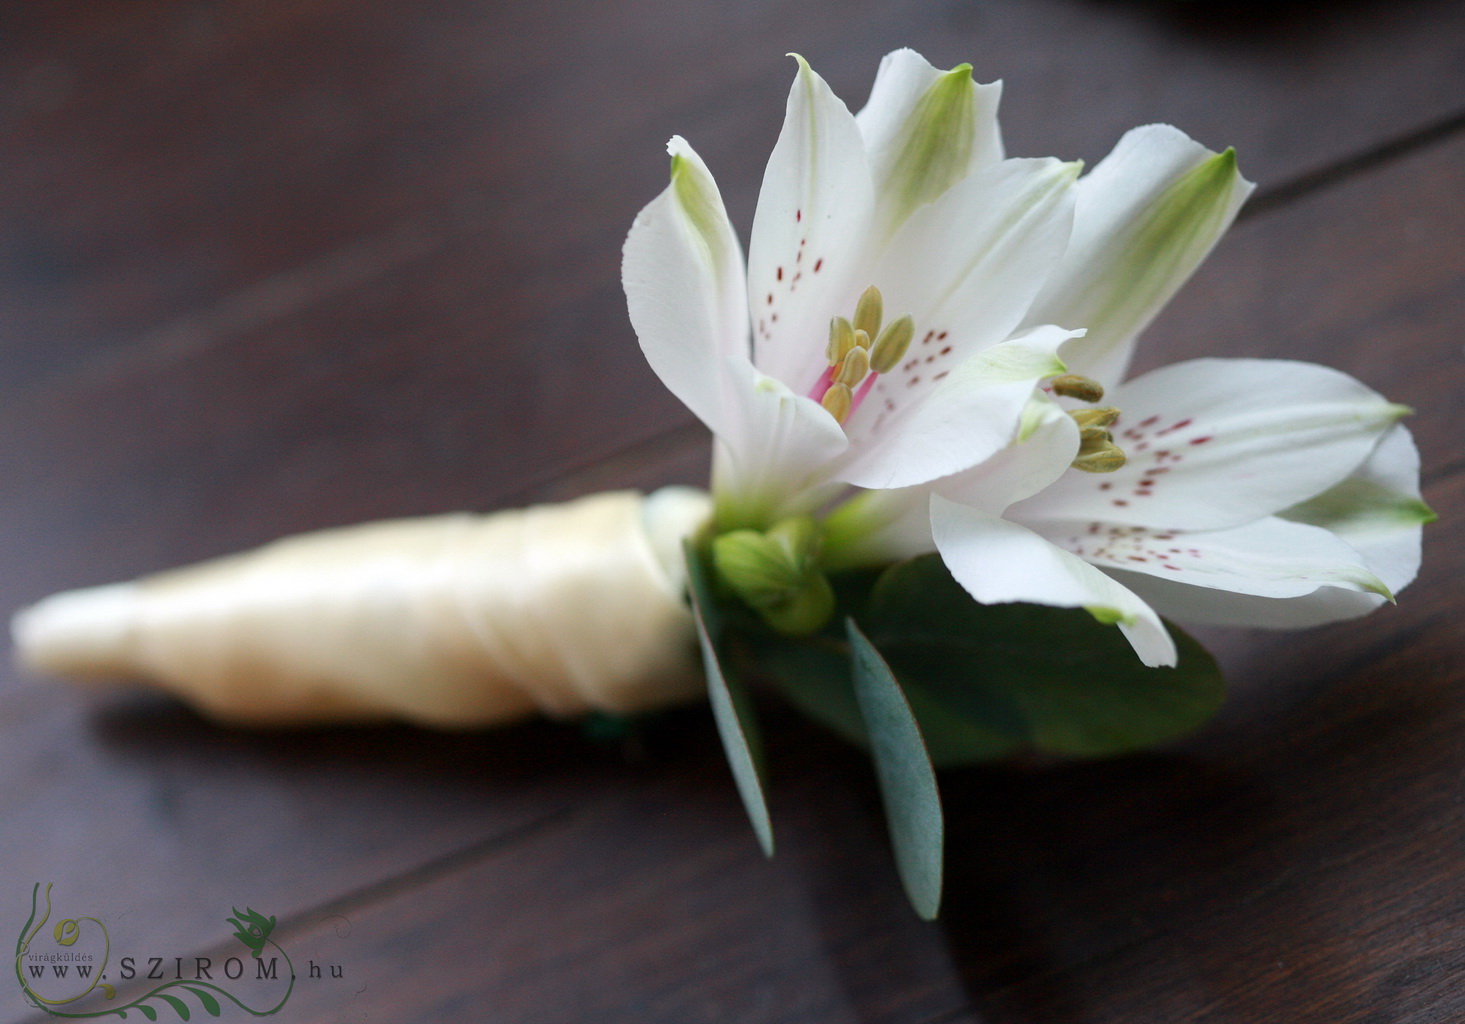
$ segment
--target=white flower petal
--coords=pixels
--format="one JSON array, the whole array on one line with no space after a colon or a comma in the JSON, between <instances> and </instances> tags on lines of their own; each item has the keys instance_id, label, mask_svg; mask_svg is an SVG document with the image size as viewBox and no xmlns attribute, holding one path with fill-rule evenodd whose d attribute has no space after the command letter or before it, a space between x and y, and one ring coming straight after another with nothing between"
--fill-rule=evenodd
<instances>
[{"instance_id":1,"label":"white flower petal","mask_svg":"<svg viewBox=\"0 0 1465 1024\"><path fill-rule=\"evenodd\" d=\"M667 147L673 158L670 185L638 214L623 249L622 276L630 317L648 362L667 387L717 434L727 430L727 386L722 370L726 358L748 360L748 330L741 249L726 214L719 191L704 163L684 140L675 136Z\"/></svg>"},{"instance_id":2,"label":"white flower petal","mask_svg":"<svg viewBox=\"0 0 1465 1024\"><path fill-rule=\"evenodd\" d=\"M1002 159L1003 153L997 116L1002 84L977 85L972 81L970 65L962 65L949 72L939 71L912 49L900 49L883 57L868 103L856 117L865 142L881 207L880 222L886 232L893 231L916 207L931 201L972 170Z\"/></svg>"},{"instance_id":3,"label":"white flower petal","mask_svg":"<svg viewBox=\"0 0 1465 1024\"><path fill-rule=\"evenodd\" d=\"M1031 399L1023 414L1026 427L1020 427L1017 439L985 461L966 471L936 481L931 488L946 498L999 516L1012 504L1039 492L1051 484L1069 469L1079 447L1079 428L1070 416L1045 396Z\"/></svg>"},{"instance_id":4,"label":"white flower petal","mask_svg":"<svg viewBox=\"0 0 1465 1024\"><path fill-rule=\"evenodd\" d=\"M729 429L720 435L714 452L713 485L718 526L724 530L748 526L764 528L780 516L809 512L832 497L833 485L827 485L828 466L846 450L849 441L836 420L815 401L792 392L787 386L743 361L729 359L723 371L730 383L728 416Z\"/></svg>"},{"instance_id":5,"label":"white flower petal","mask_svg":"<svg viewBox=\"0 0 1465 1024\"><path fill-rule=\"evenodd\" d=\"M829 322L834 315L851 316L858 293L868 285L870 248L866 241L875 198L862 138L853 116L802 58L788 98L785 123L765 172L751 234L748 279L748 303L754 329L755 363L802 394L811 388L824 368Z\"/></svg>"},{"instance_id":6,"label":"white flower petal","mask_svg":"<svg viewBox=\"0 0 1465 1024\"><path fill-rule=\"evenodd\" d=\"M881 289L889 317L911 312L916 321L916 338L904 362L886 377L888 396L903 404L968 356L1010 337L1045 280L1061 259L1071 228L1076 165L1049 159L1004 161L979 170L909 218L880 260L873 279Z\"/></svg>"},{"instance_id":7,"label":"white flower petal","mask_svg":"<svg viewBox=\"0 0 1465 1024\"><path fill-rule=\"evenodd\" d=\"M1282 518L1326 528L1340 537L1361 554L1369 567L1394 594L1411 582L1417 574L1421 559L1422 526L1437 517L1422 500L1419 487L1420 455L1407 428L1400 424L1387 431L1369 458L1350 477L1317 497L1279 513Z\"/></svg>"},{"instance_id":8,"label":"white flower petal","mask_svg":"<svg viewBox=\"0 0 1465 1024\"><path fill-rule=\"evenodd\" d=\"M1163 578L1171 582L1255 596L1282 598L1300 597L1324 586L1386 594L1388 589L1370 570L1355 550L1327 530L1268 516L1254 522L1224 530L1183 532L1098 522L1042 523L1033 527L1046 539L1096 565Z\"/></svg>"},{"instance_id":9,"label":"white flower petal","mask_svg":"<svg viewBox=\"0 0 1465 1024\"><path fill-rule=\"evenodd\" d=\"M1202 261L1230 224L1254 186L1237 173L1233 153L1215 154L1168 125L1150 125L1131 130L1080 184L1072 240L1065 258L1030 311L1027 324L1053 323L1090 330L1084 341L1071 352L1071 369L1111 385L1122 379L1136 337Z\"/></svg>"},{"instance_id":10,"label":"white flower petal","mask_svg":"<svg viewBox=\"0 0 1465 1024\"><path fill-rule=\"evenodd\" d=\"M1327 529L1343 539L1391 592L1397 593L1413 580L1419 568L1422 525L1435 517L1419 498L1419 456L1407 429L1398 424L1386 433L1372 455L1352 476L1320 497L1282 513ZM1193 586L1161 578L1119 572L1117 578L1169 616L1186 623L1278 629L1304 628L1359 617L1388 602L1381 594L1323 585L1310 594L1289 598L1249 596Z\"/></svg>"},{"instance_id":11,"label":"white flower petal","mask_svg":"<svg viewBox=\"0 0 1465 1024\"><path fill-rule=\"evenodd\" d=\"M938 549L955 579L980 603L1028 602L1061 607L1083 607L1104 620L1117 622L1144 663L1151 666L1174 665L1179 658L1173 641L1155 611L1135 594L1088 563L1019 525L934 495L931 500L932 530Z\"/></svg>"},{"instance_id":12,"label":"white flower petal","mask_svg":"<svg viewBox=\"0 0 1465 1024\"><path fill-rule=\"evenodd\" d=\"M1151 576L1109 570L1116 579L1171 618L1183 624L1274 629L1299 629L1360 617L1388 602L1384 596L1324 585L1310 594L1291 598L1273 598L1229 593L1214 589L1191 586Z\"/></svg>"},{"instance_id":13,"label":"white flower petal","mask_svg":"<svg viewBox=\"0 0 1465 1024\"><path fill-rule=\"evenodd\" d=\"M1370 453L1380 436L1406 411L1347 375L1319 365L1282 360L1202 359L1163 367L1112 390L1104 401L1124 411L1112 432L1129 460L1123 468L1108 474L1069 473L1048 489L1011 510L1019 521L1055 520L1098 521L1176 529L1223 529L1276 513L1325 490L1347 477Z\"/></svg>"},{"instance_id":14,"label":"white flower petal","mask_svg":"<svg viewBox=\"0 0 1465 1024\"><path fill-rule=\"evenodd\" d=\"M897 488L919 484L965 470L997 453L1014 441L1023 411L1038 380L1063 372L1063 364L1054 353L1075 333L1045 326L1023 337L980 352L958 365L913 407L899 407L894 400L900 395L881 390L890 378L882 376L868 396L867 404L845 425L852 440L850 461L836 474L843 481L866 488Z\"/></svg>"}]
</instances>

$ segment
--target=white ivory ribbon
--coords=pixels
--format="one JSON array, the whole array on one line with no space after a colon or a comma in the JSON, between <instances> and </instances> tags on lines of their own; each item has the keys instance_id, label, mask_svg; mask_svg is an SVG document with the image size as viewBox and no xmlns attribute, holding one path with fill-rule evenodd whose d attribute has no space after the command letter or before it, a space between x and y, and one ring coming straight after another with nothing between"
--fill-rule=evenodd
<instances>
[{"instance_id":1,"label":"white ivory ribbon","mask_svg":"<svg viewBox=\"0 0 1465 1024\"><path fill-rule=\"evenodd\" d=\"M607 492L564 503L482 515L463 513L371 523L289 537L248 552L124 583L56 594L16 614L11 626L20 663L39 671L104 680L139 679L172 691L216 719L243 724L280 725L401 718L440 727L478 727L543 714L564 719L594 710L627 714L689 700L703 691L685 585L681 543L707 520L711 505L705 492L667 487L655 493Z\"/></svg>"}]
</instances>

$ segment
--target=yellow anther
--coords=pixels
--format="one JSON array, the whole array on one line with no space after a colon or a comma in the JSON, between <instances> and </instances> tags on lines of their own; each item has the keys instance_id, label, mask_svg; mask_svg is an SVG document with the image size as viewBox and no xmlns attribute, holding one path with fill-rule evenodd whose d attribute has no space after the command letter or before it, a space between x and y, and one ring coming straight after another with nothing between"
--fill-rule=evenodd
<instances>
[{"instance_id":1,"label":"yellow anther","mask_svg":"<svg viewBox=\"0 0 1465 1024\"><path fill-rule=\"evenodd\" d=\"M836 316L830 321L829 340L826 352L828 363L831 367L838 366L856 343L853 329L849 321L842 317Z\"/></svg>"},{"instance_id":2,"label":"yellow anther","mask_svg":"<svg viewBox=\"0 0 1465 1024\"><path fill-rule=\"evenodd\" d=\"M854 344L857 348L870 349L872 343L869 335L863 330L858 329L853 332Z\"/></svg>"},{"instance_id":3,"label":"yellow anther","mask_svg":"<svg viewBox=\"0 0 1465 1024\"><path fill-rule=\"evenodd\" d=\"M1127 460L1124 452L1111 443L1102 449L1082 454L1075 458L1071 464L1074 468L1093 473L1105 473L1112 472L1122 467Z\"/></svg>"},{"instance_id":4,"label":"yellow anther","mask_svg":"<svg viewBox=\"0 0 1465 1024\"><path fill-rule=\"evenodd\" d=\"M869 372L871 364L870 354L865 347L855 347L850 350L845 357L834 377L835 383L840 384L852 389L865 379Z\"/></svg>"},{"instance_id":5,"label":"yellow anther","mask_svg":"<svg viewBox=\"0 0 1465 1024\"><path fill-rule=\"evenodd\" d=\"M848 416L851 408L853 395L850 387L841 383L833 383L821 398L821 405L834 416L837 422L842 424Z\"/></svg>"},{"instance_id":6,"label":"yellow anther","mask_svg":"<svg viewBox=\"0 0 1465 1024\"><path fill-rule=\"evenodd\" d=\"M1112 438L1109 432L1103 428L1087 427L1080 429L1080 445L1079 454L1083 455L1098 452L1112 446Z\"/></svg>"},{"instance_id":7,"label":"yellow anther","mask_svg":"<svg viewBox=\"0 0 1465 1024\"><path fill-rule=\"evenodd\" d=\"M888 324L880 333L873 346L870 362L872 368L878 373L888 373L896 367L905 356L913 339L915 329L913 317L907 313Z\"/></svg>"},{"instance_id":8,"label":"yellow anther","mask_svg":"<svg viewBox=\"0 0 1465 1024\"><path fill-rule=\"evenodd\" d=\"M1113 443L1112 436L1107 428L1120 418L1120 410L1111 407L1069 411L1069 415L1077 424L1080 434L1080 445L1078 453L1071 465L1075 468L1088 472L1099 473L1114 472L1126 463L1125 453ZM1054 391L1074 397L1082 397L1070 391L1060 390L1058 384L1066 378L1060 377L1053 380ZM1102 389L1092 381L1075 375L1066 376L1091 385L1102 395Z\"/></svg>"},{"instance_id":9,"label":"yellow anther","mask_svg":"<svg viewBox=\"0 0 1465 1024\"><path fill-rule=\"evenodd\" d=\"M871 338L878 337L883 315L883 302L880 290L871 284L861 295L856 306L853 322L855 330L863 330Z\"/></svg>"},{"instance_id":10,"label":"yellow anther","mask_svg":"<svg viewBox=\"0 0 1465 1024\"><path fill-rule=\"evenodd\" d=\"M1101 407L1103 408L1083 409L1071 411L1069 415L1076 421L1080 428L1097 427L1109 427L1120 417L1120 410L1112 407Z\"/></svg>"},{"instance_id":11,"label":"yellow anther","mask_svg":"<svg viewBox=\"0 0 1465 1024\"><path fill-rule=\"evenodd\" d=\"M1052 378L1051 387L1054 393L1087 402L1096 402L1102 400L1105 392L1099 383L1088 378L1075 374L1066 374Z\"/></svg>"}]
</instances>

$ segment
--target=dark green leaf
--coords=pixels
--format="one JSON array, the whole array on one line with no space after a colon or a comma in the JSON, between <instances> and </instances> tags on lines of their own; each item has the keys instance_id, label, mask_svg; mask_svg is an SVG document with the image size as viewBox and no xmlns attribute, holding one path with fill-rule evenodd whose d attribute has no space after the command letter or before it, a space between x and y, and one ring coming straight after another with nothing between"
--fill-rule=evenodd
<instances>
[{"instance_id":1,"label":"dark green leaf","mask_svg":"<svg viewBox=\"0 0 1465 1024\"><path fill-rule=\"evenodd\" d=\"M941 901L944 825L935 776L917 722L895 676L851 618L845 621L849 638L855 694L866 726L900 876L913 907L927 921L935 918Z\"/></svg>"},{"instance_id":2,"label":"dark green leaf","mask_svg":"<svg viewBox=\"0 0 1465 1024\"><path fill-rule=\"evenodd\" d=\"M830 643L825 637L814 641L765 643L757 651L757 663L793 705L810 718L858 746L869 749L869 743L853 686L847 645ZM1006 757L1022 746L1023 738L997 733L979 721L957 713L921 688L901 679L905 695L918 722L931 761L938 769Z\"/></svg>"},{"instance_id":3,"label":"dark green leaf","mask_svg":"<svg viewBox=\"0 0 1465 1024\"><path fill-rule=\"evenodd\" d=\"M218 1001L206 990L187 986L187 991L196 996L207 1013L216 1017L221 1015L221 1007Z\"/></svg>"},{"instance_id":4,"label":"dark green leaf","mask_svg":"<svg viewBox=\"0 0 1465 1024\"><path fill-rule=\"evenodd\" d=\"M901 677L902 688L920 727L932 764L939 769L996 760L1010 756L1022 748L1023 739L995 731L982 721L956 713L946 704L931 695L922 687Z\"/></svg>"},{"instance_id":5,"label":"dark green leaf","mask_svg":"<svg viewBox=\"0 0 1465 1024\"><path fill-rule=\"evenodd\" d=\"M980 606L954 581L938 557L933 554L891 567L874 589L866 619L868 633L910 694L924 694L956 715L1016 744L1071 756L1105 756L1147 747L1186 734L1212 717L1222 702L1225 684L1213 659L1199 644L1174 626L1168 626L1181 654L1178 668L1145 668L1117 628L1099 623L1085 611L1021 604Z\"/></svg>"},{"instance_id":6,"label":"dark green leaf","mask_svg":"<svg viewBox=\"0 0 1465 1024\"><path fill-rule=\"evenodd\" d=\"M774 850L771 822L763 789L761 741L749 696L739 677L724 671L718 655L719 622L703 562L691 544L687 542L685 550L692 607L709 687L709 698L725 753L746 811L765 855L771 856Z\"/></svg>"},{"instance_id":7,"label":"dark green leaf","mask_svg":"<svg viewBox=\"0 0 1465 1024\"><path fill-rule=\"evenodd\" d=\"M789 702L810 718L854 744L868 748L868 741L851 677L848 645L828 643L822 637L808 642L786 640L759 645L756 654L758 665L778 686Z\"/></svg>"},{"instance_id":8,"label":"dark green leaf","mask_svg":"<svg viewBox=\"0 0 1465 1024\"><path fill-rule=\"evenodd\" d=\"M190 1020L191 1012L187 1004L177 997L161 993L157 993L157 998L161 999L170 1004L178 1014L181 1019L185 1021Z\"/></svg>"},{"instance_id":9,"label":"dark green leaf","mask_svg":"<svg viewBox=\"0 0 1465 1024\"><path fill-rule=\"evenodd\" d=\"M140 1004L136 1007L149 1021L157 1021L157 1012L152 1008L146 1005Z\"/></svg>"}]
</instances>

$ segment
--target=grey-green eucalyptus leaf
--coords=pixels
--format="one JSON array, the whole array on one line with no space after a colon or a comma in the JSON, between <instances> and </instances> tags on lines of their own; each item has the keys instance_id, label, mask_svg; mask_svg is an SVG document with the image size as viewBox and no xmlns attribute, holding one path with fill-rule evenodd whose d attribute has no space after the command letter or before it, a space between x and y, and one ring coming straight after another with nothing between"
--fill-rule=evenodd
<instances>
[{"instance_id":1,"label":"grey-green eucalyptus leaf","mask_svg":"<svg viewBox=\"0 0 1465 1024\"><path fill-rule=\"evenodd\" d=\"M914 714L889 666L851 618L845 621L851 650L853 685L869 739L899 873L912 906L921 917L929 921L937 915L941 901L944 823L935 775Z\"/></svg>"},{"instance_id":2,"label":"grey-green eucalyptus leaf","mask_svg":"<svg viewBox=\"0 0 1465 1024\"><path fill-rule=\"evenodd\" d=\"M709 697L721 741L741 799L765 855L772 856L774 844L770 817L764 793L761 739L749 694L739 677L724 670L718 651L720 625L705 566L689 542L684 548L688 571L688 587L708 684Z\"/></svg>"}]
</instances>

